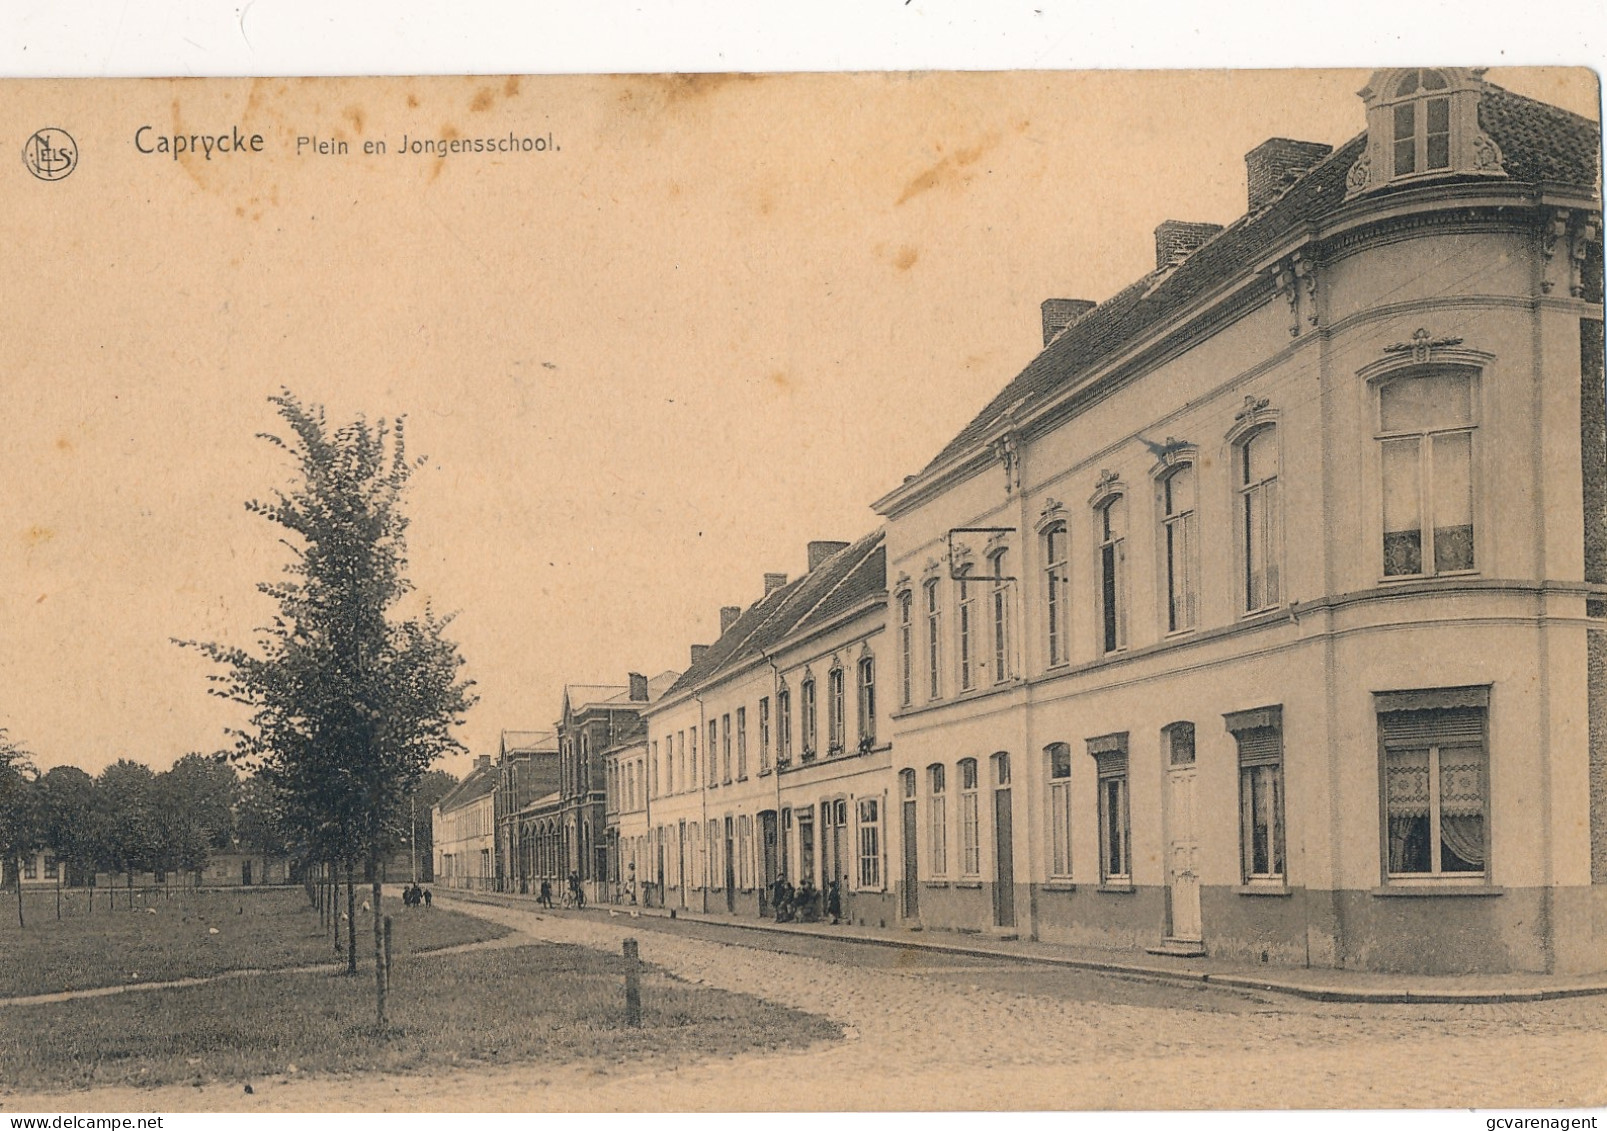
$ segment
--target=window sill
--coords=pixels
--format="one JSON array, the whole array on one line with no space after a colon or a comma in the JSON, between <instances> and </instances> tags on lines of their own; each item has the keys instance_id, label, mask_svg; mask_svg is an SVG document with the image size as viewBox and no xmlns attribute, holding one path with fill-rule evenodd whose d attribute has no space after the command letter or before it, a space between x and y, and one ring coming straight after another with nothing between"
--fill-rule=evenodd
<instances>
[{"instance_id":1,"label":"window sill","mask_svg":"<svg viewBox=\"0 0 1607 1131\"><path fill-rule=\"evenodd\" d=\"M946 889L950 887L949 881L943 880L929 880L922 882L922 886L928 889Z\"/></svg>"},{"instance_id":2,"label":"window sill","mask_svg":"<svg viewBox=\"0 0 1607 1131\"><path fill-rule=\"evenodd\" d=\"M1130 883L1116 882L1106 882L1098 885L1094 890L1107 894L1134 894L1136 890L1135 886Z\"/></svg>"},{"instance_id":3,"label":"window sill","mask_svg":"<svg viewBox=\"0 0 1607 1131\"><path fill-rule=\"evenodd\" d=\"M1237 886L1234 890L1240 896L1258 897L1287 898L1292 895L1292 889L1286 885L1279 883L1250 883Z\"/></svg>"},{"instance_id":4,"label":"window sill","mask_svg":"<svg viewBox=\"0 0 1607 1131\"><path fill-rule=\"evenodd\" d=\"M1391 898L1434 898L1441 897L1464 898L1482 898L1497 897L1506 893L1504 888L1481 883L1454 882L1450 883L1397 883L1372 888L1371 893L1374 897Z\"/></svg>"},{"instance_id":5,"label":"window sill","mask_svg":"<svg viewBox=\"0 0 1607 1131\"><path fill-rule=\"evenodd\" d=\"M1404 575L1382 575L1378 578L1377 585L1384 586L1413 583L1430 582L1445 579L1460 579L1480 576L1480 570L1454 570L1442 571L1432 574L1423 573Z\"/></svg>"},{"instance_id":6,"label":"window sill","mask_svg":"<svg viewBox=\"0 0 1607 1131\"><path fill-rule=\"evenodd\" d=\"M1067 880L1050 880L1043 885L1041 890L1059 892L1075 892L1077 889L1077 883Z\"/></svg>"},{"instance_id":7,"label":"window sill","mask_svg":"<svg viewBox=\"0 0 1607 1131\"><path fill-rule=\"evenodd\" d=\"M979 890L984 886L980 880L966 880L962 881L956 881L952 886L958 889L972 889Z\"/></svg>"}]
</instances>

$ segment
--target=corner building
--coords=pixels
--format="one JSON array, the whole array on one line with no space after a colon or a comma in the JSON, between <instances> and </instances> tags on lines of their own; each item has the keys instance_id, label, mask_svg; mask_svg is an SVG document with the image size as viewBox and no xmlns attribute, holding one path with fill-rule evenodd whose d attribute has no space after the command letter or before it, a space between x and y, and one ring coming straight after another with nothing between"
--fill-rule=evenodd
<instances>
[{"instance_id":1,"label":"corner building","mask_svg":"<svg viewBox=\"0 0 1607 1131\"><path fill-rule=\"evenodd\" d=\"M1156 230L1156 270L1105 302L1047 301L1042 352L924 469L876 504L886 521L892 770L900 819L893 887L903 923L1258 962L1416 972L1598 971L1607 966L1607 518L1604 502L1599 125L1484 82L1476 70L1380 70L1361 93L1367 131L1339 147L1275 138L1248 154L1248 212L1229 226L1168 221Z\"/></svg>"}]
</instances>

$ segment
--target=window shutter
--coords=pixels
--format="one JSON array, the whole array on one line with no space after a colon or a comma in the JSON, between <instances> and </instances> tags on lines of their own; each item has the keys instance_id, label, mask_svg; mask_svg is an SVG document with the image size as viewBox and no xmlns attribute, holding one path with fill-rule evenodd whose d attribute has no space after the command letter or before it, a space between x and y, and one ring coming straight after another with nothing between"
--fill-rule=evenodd
<instances>
[{"instance_id":1,"label":"window shutter","mask_svg":"<svg viewBox=\"0 0 1607 1131\"><path fill-rule=\"evenodd\" d=\"M1485 711L1481 707L1395 711L1379 714L1381 733L1387 745L1417 745L1459 743L1483 743Z\"/></svg>"},{"instance_id":2,"label":"window shutter","mask_svg":"<svg viewBox=\"0 0 1607 1131\"><path fill-rule=\"evenodd\" d=\"M1128 731L1087 739L1088 752L1096 759L1098 772L1101 777L1125 774L1128 767Z\"/></svg>"},{"instance_id":3,"label":"window shutter","mask_svg":"<svg viewBox=\"0 0 1607 1131\"><path fill-rule=\"evenodd\" d=\"M1235 736L1239 747L1240 766L1275 765L1282 762L1282 741L1281 730L1268 727L1261 727L1238 732Z\"/></svg>"}]
</instances>

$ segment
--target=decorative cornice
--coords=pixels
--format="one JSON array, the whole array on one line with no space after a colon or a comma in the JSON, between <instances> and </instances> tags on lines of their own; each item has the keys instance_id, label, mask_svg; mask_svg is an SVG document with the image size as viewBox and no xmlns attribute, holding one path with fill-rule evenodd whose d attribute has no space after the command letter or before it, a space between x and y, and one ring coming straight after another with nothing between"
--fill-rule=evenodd
<instances>
[{"instance_id":1,"label":"decorative cornice","mask_svg":"<svg viewBox=\"0 0 1607 1131\"><path fill-rule=\"evenodd\" d=\"M1431 359L1435 351L1460 346L1465 339L1457 337L1433 338L1428 330L1421 327L1413 332L1411 342L1397 342L1383 348L1385 354L1397 354L1410 353L1415 363L1426 363Z\"/></svg>"},{"instance_id":2,"label":"decorative cornice","mask_svg":"<svg viewBox=\"0 0 1607 1131\"><path fill-rule=\"evenodd\" d=\"M1040 532L1057 521L1063 521L1066 515L1066 509L1063 503L1052 497L1047 497L1044 502L1034 528Z\"/></svg>"}]
</instances>

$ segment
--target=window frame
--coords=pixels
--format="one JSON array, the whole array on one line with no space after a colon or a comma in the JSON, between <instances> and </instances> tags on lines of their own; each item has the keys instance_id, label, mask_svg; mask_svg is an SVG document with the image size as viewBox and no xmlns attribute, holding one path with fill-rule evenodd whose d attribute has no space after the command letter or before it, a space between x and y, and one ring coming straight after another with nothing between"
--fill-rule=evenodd
<instances>
[{"instance_id":1,"label":"window frame","mask_svg":"<svg viewBox=\"0 0 1607 1131\"><path fill-rule=\"evenodd\" d=\"M1102 494L1094 504L1096 547L1096 630L1100 656L1108 656L1125 651L1129 645L1128 626L1129 592L1128 588L1127 543L1131 518L1126 492L1117 487ZM1111 522L1116 507L1121 507L1119 524Z\"/></svg>"},{"instance_id":2,"label":"window frame","mask_svg":"<svg viewBox=\"0 0 1607 1131\"><path fill-rule=\"evenodd\" d=\"M736 729L735 733L736 759L736 781L747 781L748 773L747 728L746 709L745 705L737 707L735 713Z\"/></svg>"},{"instance_id":3,"label":"window frame","mask_svg":"<svg viewBox=\"0 0 1607 1131\"><path fill-rule=\"evenodd\" d=\"M1046 822L1048 857L1048 876L1051 881L1070 882L1074 874L1073 829L1074 802L1071 748L1066 742L1052 742L1044 747L1046 789L1045 794L1049 815ZM1064 765L1064 773L1056 773L1059 764Z\"/></svg>"},{"instance_id":4,"label":"window frame","mask_svg":"<svg viewBox=\"0 0 1607 1131\"><path fill-rule=\"evenodd\" d=\"M1233 484L1236 528L1234 535L1240 617L1255 617L1279 608L1284 604L1285 512L1282 484L1283 467L1281 427L1275 419L1259 420L1232 441ZM1275 462L1273 474L1249 482L1251 447L1264 437L1269 439ZM1260 542L1263 552L1263 586L1267 597L1260 603L1255 602L1254 567L1256 562L1253 520L1258 506L1262 524ZM1267 581L1270 570L1275 570L1274 581Z\"/></svg>"},{"instance_id":5,"label":"window frame","mask_svg":"<svg viewBox=\"0 0 1607 1131\"><path fill-rule=\"evenodd\" d=\"M1131 833L1130 771L1128 731L1088 739L1088 749L1096 764L1096 804L1099 838L1099 874L1102 887L1129 889L1133 887Z\"/></svg>"},{"instance_id":6,"label":"window frame","mask_svg":"<svg viewBox=\"0 0 1607 1131\"><path fill-rule=\"evenodd\" d=\"M883 811L882 798L878 795L856 799L856 837L858 864L856 871L856 890L883 890L882 845L881 835Z\"/></svg>"},{"instance_id":7,"label":"window frame","mask_svg":"<svg viewBox=\"0 0 1607 1131\"><path fill-rule=\"evenodd\" d=\"M1479 520L1483 490L1480 475L1481 369L1464 363L1427 363L1396 367L1369 380L1370 410L1374 428L1374 468L1377 498L1375 508L1377 568L1381 585L1443 577L1475 576L1481 572L1480 535L1486 524ZM1434 534L1434 452L1438 437L1468 435L1467 469L1471 531L1471 567L1439 570ZM1388 490L1385 446L1408 440L1419 442L1415 465L1418 500L1419 571L1415 573L1389 573L1389 556L1385 546L1386 527L1385 508ZM1395 383L1450 375L1466 380L1469 408L1467 423L1412 430L1385 430L1383 416L1385 390Z\"/></svg>"},{"instance_id":8,"label":"window frame","mask_svg":"<svg viewBox=\"0 0 1607 1131\"><path fill-rule=\"evenodd\" d=\"M1288 820L1285 731L1281 704L1224 714L1225 727L1235 740L1238 789L1239 871L1241 883L1248 887L1286 888L1289 884ZM1256 866L1262 815L1266 816L1264 839L1267 868L1259 871ZM1273 789L1270 805L1265 809L1257 805L1258 799L1267 795L1257 786Z\"/></svg>"},{"instance_id":9,"label":"window frame","mask_svg":"<svg viewBox=\"0 0 1607 1131\"><path fill-rule=\"evenodd\" d=\"M1381 102L1388 108L1389 140L1386 150L1390 165L1389 180L1445 175L1453 170L1455 157L1453 85L1439 68L1410 68L1396 77L1391 94ZM1437 164L1430 164L1432 137L1444 138L1444 160ZM1445 121L1443 130L1430 130L1433 106L1443 107ZM1412 167L1403 170L1400 166L1401 145L1410 140ZM1402 137L1402 111L1408 111L1410 133ZM1424 82L1425 75L1435 75L1439 80L1439 87L1431 87ZM1402 92L1406 82L1413 75L1418 80L1410 91Z\"/></svg>"},{"instance_id":10,"label":"window frame","mask_svg":"<svg viewBox=\"0 0 1607 1131\"><path fill-rule=\"evenodd\" d=\"M948 876L947 801L947 768L944 763L938 762L927 765L928 807L928 865L930 878L939 879Z\"/></svg>"},{"instance_id":11,"label":"window frame","mask_svg":"<svg viewBox=\"0 0 1607 1131\"><path fill-rule=\"evenodd\" d=\"M1067 666L1071 662L1070 583L1070 542L1069 527L1065 519L1057 519L1045 526L1040 535L1043 558L1047 666L1052 669Z\"/></svg>"},{"instance_id":12,"label":"window frame","mask_svg":"<svg viewBox=\"0 0 1607 1131\"><path fill-rule=\"evenodd\" d=\"M1489 685L1426 690L1374 693L1378 748L1380 847L1380 873L1384 887L1490 887L1493 883L1493 852L1494 832L1492 818ZM1388 775L1390 751L1418 749L1428 747L1430 872L1397 872L1391 870L1390 796ZM1482 863L1480 870L1445 870L1443 866L1442 790L1439 756L1444 747L1466 747L1476 743L1480 753L1479 775ZM1415 715L1419 726L1426 726L1423 714L1436 715L1442 738L1430 742L1388 733L1385 716ZM1464 731L1460 735L1453 732L1454 715L1463 714ZM1466 727L1466 715L1477 714L1476 727Z\"/></svg>"},{"instance_id":13,"label":"window frame","mask_svg":"<svg viewBox=\"0 0 1607 1131\"><path fill-rule=\"evenodd\" d=\"M943 699L942 664L942 633L941 629L942 613L939 578L933 577L923 583L923 602L927 633L928 701L934 702Z\"/></svg>"},{"instance_id":14,"label":"window frame","mask_svg":"<svg viewBox=\"0 0 1607 1131\"><path fill-rule=\"evenodd\" d=\"M875 659L873 654L867 652L859 658L856 664L856 701L859 745L863 748L874 746L876 738L876 704Z\"/></svg>"},{"instance_id":15,"label":"window frame","mask_svg":"<svg viewBox=\"0 0 1607 1131\"><path fill-rule=\"evenodd\" d=\"M759 762L759 771L761 775L769 771L771 767L771 744L772 740L771 699L768 695L759 698L759 731L760 739Z\"/></svg>"},{"instance_id":16,"label":"window frame","mask_svg":"<svg viewBox=\"0 0 1607 1131\"><path fill-rule=\"evenodd\" d=\"M811 763L818 757L818 699L815 678L811 675L806 675L800 684L799 718L800 722L800 762Z\"/></svg>"},{"instance_id":17,"label":"window frame","mask_svg":"<svg viewBox=\"0 0 1607 1131\"><path fill-rule=\"evenodd\" d=\"M1000 547L989 554L988 560L992 577L988 592L992 645L991 682L996 686L1009 682L1014 676L1010 653L1012 643L1011 604L1009 597L1008 562L1008 547Z\"/></svg>"},{"instance_id":18,"label":"window frame","mask_svg":"<svg viewBox=\"0 0 1607 1131\"><path fill-rule=\"evenodd\" d=\"M828 671L828 744L827 751L829 757L844 754L846 741L846 672L839 661L834 660Z\"/></svg>"},{"instance_id":19,"label":"window frame","mask_svg":"<svg viewBox=\"0 0 1607 1131\"><path fill-rule=\"evenodd\" d=\"M720 729L722 773L722 784L731 784L733 780L733 744L731 730L731 716L728 712L721 715Z\"/></svg>"},{"instance_id":20,"label":"window frame","mask_svg":"<svg viewBox=\"0 0 1607 1131\"><path fill-rule=\"evenodd\" d=\"M1163 608L1163 633L1170 637L1195 631L1199 624L1200 579L1199 554L1200 532L1199 508L1200 496L1199 462L1191 457L1167 465L1157 476L1156 485ZM1186 510L1175 507L1173 496L1176 482L1185 475L1192 480L1192 498ZM1184 611L1179 615L1180 603Z\"/></svg>"},{"instance_id":21,"label":"window frame","mask_svg":"<svg viewBox=\"0 0 1607 1131\"><path fill-rule=\"evenodd\" d=\"M972 591L972 581L969 565L960 567L955 578L956 588L956 655L958 679L958 691L961 695L976 689L974 648L975 622L975 595Z\"/></svg>"},{"instance_id":22,"label":"window frame","mask_svg":"<svg viewBox=\"0 0 1607 1131\"><path fill-rule=\"evenodd\" d=\"M792 709L790 688L784 683L776 690L776 765L778 770L790 764L792 748Z\"/></svg>"},{"instance_id":23,"label":"window frame","mask_svg":"<svg viewBox=\"0 0 1607 1131\"><path fill-rule=\"evenodd\" d=\"M907 588L897 593L900 669L900 706L907 708L913 705L914 674L913 669L913 593Z\"/></svg>"},{"instance_id":24,"label":"window frame","mask_svg":"<svg viewBox=\"0 0 1607 1131\"><path fill-rule=\"evenodd\" d=\"M978 879L981 875L980 778L978 760L973 757L959 760L957 767L960 776L959 791L960 817L960 874L963 879Z\"/></svg>"}]
</instances>

